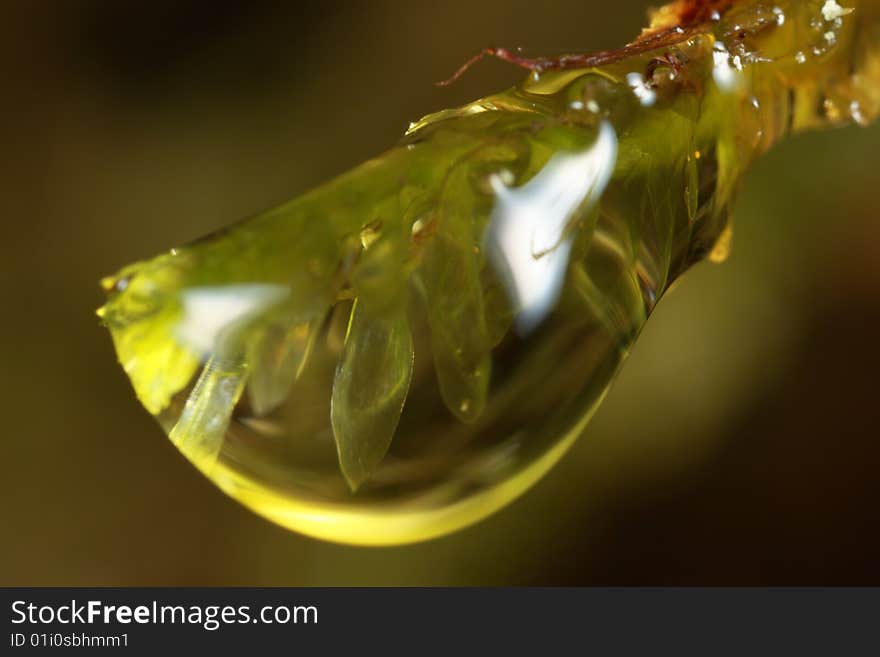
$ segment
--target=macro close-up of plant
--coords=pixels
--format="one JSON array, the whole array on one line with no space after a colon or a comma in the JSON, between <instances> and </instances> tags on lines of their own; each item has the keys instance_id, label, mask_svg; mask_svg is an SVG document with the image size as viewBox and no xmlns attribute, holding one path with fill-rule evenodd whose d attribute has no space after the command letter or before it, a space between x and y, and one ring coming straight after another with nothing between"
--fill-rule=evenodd
<instances>
[{"instance_id":1,"label":"macro close-up of plant","mask_svg":"<svg viewBox=\"0 0 880 657\"><path fill-rule=\"evenodd\" d=\"M121 534L137 536L143 554L159 555L176 536L183 552L133 569L114 557L106 572L91 547L51 576L79 583L84 571L111 582L387 584L636 583L838 583L878 578L869 555L880 542L870 518L880 493L867 463L877 456L869 391L878 356L873 336L878 311L876 161L880 104L880 3L873 0L676 0L649 10L641 3L561 3L542 11L527 3L487 3L466 14L460 43L442 30L458 23L424 8L400 17L395 6L218 10L210 23L196 6L85 3L75 22L33 17L34 37L9 40L13 49L38 37L57 44L33 64L56 96L21 122L48 126L32 156L40 176L19 165L23 189L33 183L53 223L34 244L46 271L16 280L19 306L40 298L38 328L9 366L26 385L8 389L41 436L58 489L86 495L67 510L21 512L20 525L57 514L63 535L106 505ZM384 45L370 53L357 23L368 14ZM413 54L435 17L439 22L429 55ZM37 463L35 442L27 441L17 459ZM32 376L34 361L46 365L41 385ZM9 259L32 268L26 248Z\"/></svg>"},{"instance_id":2,"label":"macro close-up of plant","mask_svg":"<svg viewBox=\"0 0 880 657\"><path fill-rule=\"evenodd\" d=\"M159 419L180 451L225 491L280 524L322 537L373 545L429 538L478 519L529 487L577 438L655 304L678 275L703 258L723 260L728 246L732 200L750 161L781 138L809 128L872 120L880 105L880 17L869 2L857 10L829 2L678 2L656 12L650 27L626 49L593 55L528 60L495 48L485 51L532 71L523 83L508 91L412 123L401 145L304 196L194 244L127 268L103 282L111 300L99 313L112 333L119 359L144 407Z\"/></svg>"}]
</instances>

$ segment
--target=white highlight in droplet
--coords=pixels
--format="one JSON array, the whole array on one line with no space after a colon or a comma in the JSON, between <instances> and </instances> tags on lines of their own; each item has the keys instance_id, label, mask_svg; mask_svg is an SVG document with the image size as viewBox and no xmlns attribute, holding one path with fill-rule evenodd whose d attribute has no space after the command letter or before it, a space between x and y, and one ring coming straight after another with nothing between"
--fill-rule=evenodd
<instances>
[{"instance_id":1,"label":"white highlight in droplet","mask_svg":"<svg viewBox=\"0 0 880 657\"><path fill-rule=\"evenodd\" d=\"M827 0L822 7L821 11L823 18L827 21L831 21L839 18L852 12L853 8L844 8L835 0Z\"/></svg>"},{"instance_id":2,"label":"white highlight in droplet","mask_svg":"<svg viewBox=\"0 0 880 657\"><path fill-rule=\"evenodd\" d=\"M849 107L850 114L854 121L861 125L866 125L867 121L865 117L862 113L860 103L856 100L852 100Z\"/></svg>"},{"instance_id":3,"label":"white highlight in droplet","mask_svg":"<svg viewBox=\"0 0 880 657\"><path fill-rule=\"evenodd\" d=\"M641 73L636 72L632 72L626 75L627 83L643 106L652 106L656 100L656 94L647 83Z\"/></svg>"},{"instance_id":4,"label":"white highlight in droplet","mask_svg":"<svg viewBox=\"0 0 880 657\"><path fill-rule=\"evenodd\" d=\"M781 26L784 25L786 18L784 13L782 9L777 6L772 7L772 12L776 17L777 25Z\"/></svg>"},{"instance_id":5,"label":"white highlight in droplet","mask_svg":"<svg viewBox=\"0 0 880 657\"><path fill-rule=\"evenodd\" d=\"M617 136L611 124L603 121L599 126L597 139L590 147L579 153L561 153L556 155L525 185L514 189L507 187L498 175L489 179L497 198L485 236L486 250L492 264L498 272L517 310L516 325L520 334L527 334L537 326L553 308L559 296L566 273L573 238L565 234L576 214L584 214L597 203L613 172L617 156Z\"/></svg>"},{"instance_id":6,"label":"white highlight in droplet","mask_svg":"<svg viewBox=\"0 0 880 657\"><path fill-rule=\"evenodd\" d=\"M736 70L731 66L729 53L722 44L716 44L713 53L713 78L719 89L726 92L734 89L737 83ZM739 63L741 68L741 60Z\"/></svg>"},{"instance_id":7,"label":"white highlight in droplet","mask_svg":"<svg viewBox=\"0 0 880 657\"><path fill-rule=\"evenodd\" d=\"M183 316L176 328L176 336L179 341L197 353L204 355L214 351L224 331L255 316L262 311L284 299L290 292L288 287L275 284L234 284L230 285L185 288L181 293L181 301L183 308Z\"/></svg>"}]
</instances>

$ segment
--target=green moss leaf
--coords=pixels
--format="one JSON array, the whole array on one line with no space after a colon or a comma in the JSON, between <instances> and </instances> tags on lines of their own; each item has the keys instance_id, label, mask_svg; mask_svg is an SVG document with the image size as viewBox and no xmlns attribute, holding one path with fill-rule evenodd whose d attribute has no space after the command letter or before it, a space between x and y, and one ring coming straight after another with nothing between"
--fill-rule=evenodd
<instances>
[{"instance_id":1,"label":"green moss leaf","mask_svg":"<svg viewBox=\"0 0 880 657\"><path fill-rule=\"evenodd\" d=\"M406 314L402 309L394 313L371 315L362 304L356 302L353 306L343 353L335 373L331 401L331 421L341 470L352 490L357 490L373 472L385 456L392 441L409 388L413 370L413 342Z\"/></svg>"},{"instance_id":2,"label":"green moss leaf","mask_svg":"<svg viewBox=\"0 0 880 657\"><path fill-rule=\"evenodd\" d=\"M298 323L281 321L275 321L259 329L257 335L249 344L247 361L249 370L248 397L254 413L259 416L264 415L281 405L287 397L294 383L302 373L314 344L323 317L311 321Z\"/></svg>"},{"instance_id":3,"label":"green moss leaf","mask_svg":"<svg viewBox=\"0 0 880 657\"><path fill-rule=\"evenodd\" d=\"M246 370L243 360L229 360L213 357L205 366L183 409L181 416L169 435L170 439L190 461L203 471L210 471L220 451L235 406L243 390L246 378Z\"/></svg>"}]
</instances>

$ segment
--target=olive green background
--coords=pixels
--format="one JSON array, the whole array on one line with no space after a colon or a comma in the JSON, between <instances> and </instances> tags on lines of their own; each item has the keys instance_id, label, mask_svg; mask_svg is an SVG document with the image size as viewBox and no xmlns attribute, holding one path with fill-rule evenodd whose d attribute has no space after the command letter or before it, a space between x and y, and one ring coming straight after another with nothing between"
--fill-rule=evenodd
<instances>
[{"instance_id":1,"label":"olive green background","mask_svg":"<svg viewBox=\"0 0 880 657\"><path fill-rule=\"evenodd\" d=\"M225 497L182 459L135 399L93 311L103 302L97 279L122 266L279 203L393 144L411 119L503 88L521 75L500 62L482 63L449 90L432 87L484 44L522 46L535 55L613 47L634 36L644 20L644 2L481 0L302 3L84 0L4 3L0 12L3 208L0 341L3 457L0 463L0 585L691 584L880 584L880 496L877 379L880 368L880 227L878 213L880 126L803 136L776 148L752 170L737 209L733 256L723 265L702 264L687 274L660 305L601 410L575 448L539 485L503 511L471 529L426 544L384 549L353 548L315 541L274 527Z\"/></svg>"}]
</instances>

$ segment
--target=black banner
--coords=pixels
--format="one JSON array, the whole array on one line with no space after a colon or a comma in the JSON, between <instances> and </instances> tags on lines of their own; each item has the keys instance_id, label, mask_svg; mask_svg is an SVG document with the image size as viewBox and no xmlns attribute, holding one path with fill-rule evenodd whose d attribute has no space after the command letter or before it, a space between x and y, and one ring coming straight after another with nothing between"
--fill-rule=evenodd
<instances>
[{"instance_id":1,"label":"black banner","mask_svg":"<svg viewBox=\"0 0 880 657\"><path fill-rule=\"evenodd\" d=\"M276 648L280 650L363 651L368 654L414 654L446 650L465 655L478 650L541 651L536 654L676 651L695 654L823 652L829 654L880 654L878 616L880 589L413 589L85 588L2 589L5 623L4 654L30 654L80 648L155 654L156 650L246 650Z\"/></svg>"}]
</instances>

